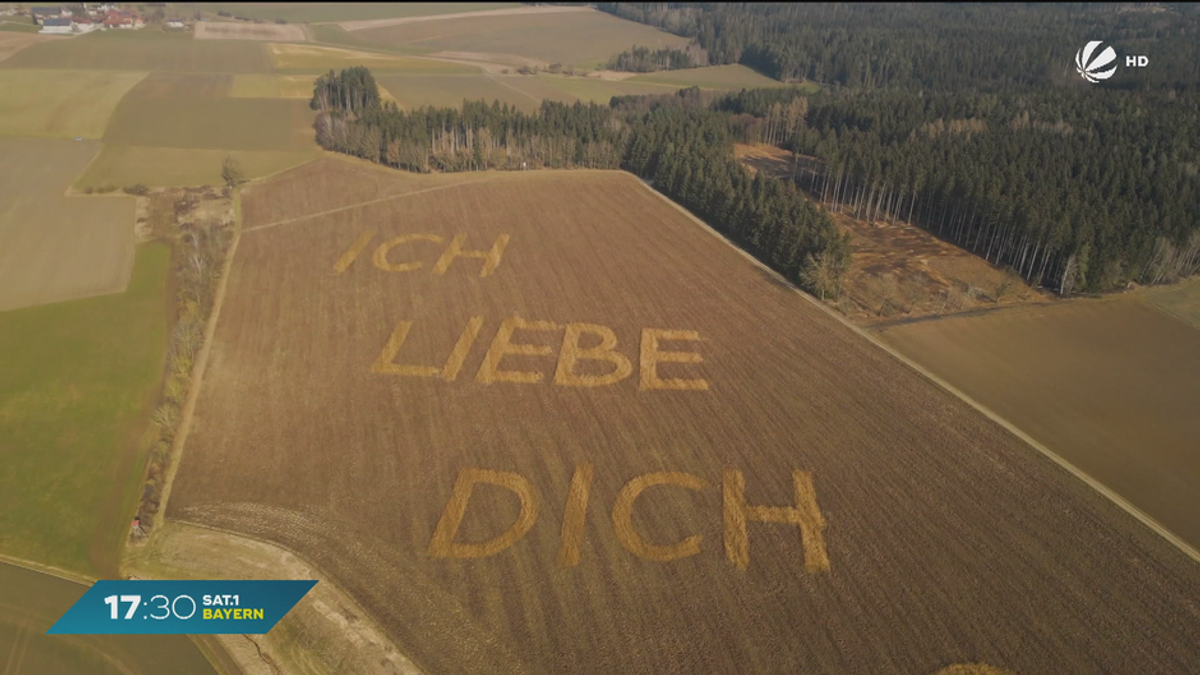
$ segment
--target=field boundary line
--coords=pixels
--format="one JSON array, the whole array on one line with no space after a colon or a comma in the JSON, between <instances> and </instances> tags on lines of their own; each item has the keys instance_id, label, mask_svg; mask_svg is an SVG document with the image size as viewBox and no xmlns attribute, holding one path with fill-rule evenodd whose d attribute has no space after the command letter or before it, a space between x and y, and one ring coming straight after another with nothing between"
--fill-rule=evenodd
<instances>
[{"instance_id":1,"label":"field boundary line","mask_svg":"<svg viewBox=\"0 0 1200 675\"><path fill-rule=\"evenodd\" d=\"M90 587L98 578L30 560L15 557L0 553L0 563L6 564L51 576L68 581L85 585Z\"/></svg>"},{"instance_id":2,"label":"field boundary line","mask_svg":"<svg viewBox=\"0 0 1200 675\"><path fill-rule=\"evenodd\" d=\"M226 292L233 263L242 232L241 224L242 218L240 202L241 194L239 190L233 193L234 223L234 236L224 262L222 273L214 298L213 307L205 327L203 343L192 370L192 380L186 401L181 411L178 431L174 440L164 486L158 512L160 519L165 519L173 482L182 459L182 451L188 437L194 411L203 383L203 378L214 339L215 331Z\"/></svg>"},{"instance_id":3,"label":"field boundary line","mask_svg":"<svg viewBox=\"0 0 1200 675\"><path fill-rule=\"evenodd\" d=\"M281 543L252 536L242 532L176 517L172 522L183 526L215 532L236 539L263 545L288 553L321 577L320 583L334 588L339 595L343 596L360 616L365 617L372 624L371 628L409 662L413 669L401 675L424 675L425 671L400 648L390 634L381 628L381 623L355 597L336 582L337 578L315 563L305 555ZM187 534L177 533L179 537Z\"/></svg>"},{"instance_id":4,"label":"field boundary line","mask_svg":"<svg viewBox=\"0 0 1200 675\"><path fill-rule=\"evenodd\" d=\"M496 16L503 16L573 12L596 11L591 6L520 6L515 7L444 14L344 21L338 22L323 22L311 25L336 25L348 32L390 27L398 25L464 18L488 18Z\"/></svg>"},{"instance_id":5,"label":"field boundary line","mask_svg":"<svg viewBox=\"0 0 1200 675\"><path fill-rule=\"evenodd\" d=\"M489 72L485 69L481 68L485 76L486 77L494 82L510 89L540 104L541 100L526 92L524 92L506 83L502 82L496 78Z\"/></svg>"},{"instance_id":6,"label":"field boundary line","mask_svg":"<svg viewBox=\"0 0 1200 675\"><path fill-rule=\"evenodd\" d=\"M1136 300L1184 324L1193 330L1200 331L1200 327L1181 317L1166 308L1161 306L1149 299L1144 297L1138 297Z\"/></svg>"},{"instance_id":7,"label":"field boundary line","mask_svg":"<svg viewBox=\"0 0 1200 675\"><path fill-rule=\"evenodd\" d=\"M966 403L1029 445L1140 522L1194 561L1200 562L1200 552L1134 505L1096 479L1047 448L1014 425L923 367L884 343L837 312L801 290L789 280L736 245L688 210L657 191L640 179L630 174L643 187L684 214L695 223L781 282L795 293L894 358Z\"/></svg>"},{"instance_id":8,"label":"field boundary line","mask_svg":"<svg viewBox=\"0 0 1200 675\"><path fill-rule=\"evenodd\" d=\"M293 224L307 219L316 218L353 209L397 199L479 183L484 181L482 179L455 183L451 185L436 186L419 190L388 196L324 211L281 220L245 229L245 233L259 231L283 225Z\"/></svg>"}]
</instances>

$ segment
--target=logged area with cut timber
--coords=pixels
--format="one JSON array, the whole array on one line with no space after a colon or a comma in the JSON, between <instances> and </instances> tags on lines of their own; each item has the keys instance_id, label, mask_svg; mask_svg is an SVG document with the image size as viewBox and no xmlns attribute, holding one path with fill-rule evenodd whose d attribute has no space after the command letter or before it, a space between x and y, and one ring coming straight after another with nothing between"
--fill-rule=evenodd
<instances>
[{"instance_id":1,"label":"logged area with cut timber","mask_svg":"<svg viewBox=\"0 0 1200 675\"><path fill-rule=\"evenodd\" d=\"M984 664L1020 675L1086 672L1176 673L1200 663L1200 569L1185 555L997 424L757 265L628 173L585 170L413 176L329 156L244 189L243 223L189 435L167 508L169 517L277 542L307 557L353 595L425 673L533 673L856 672L934 675L956 664Z\"/></svg>"}]
</instances>

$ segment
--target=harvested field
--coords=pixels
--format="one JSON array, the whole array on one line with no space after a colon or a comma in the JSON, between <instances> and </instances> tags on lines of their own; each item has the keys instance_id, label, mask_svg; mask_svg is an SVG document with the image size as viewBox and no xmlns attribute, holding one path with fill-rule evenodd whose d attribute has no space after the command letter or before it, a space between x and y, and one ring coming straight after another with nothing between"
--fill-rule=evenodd
<instances>
[{"instance_id":1,"label":"harvested field","mask_svg":"<svg viewBox=\"0 0 1200 675\"><path fill-rule=\"evenodd\" d=\"M879 328L924 317L995 309L1004 306L1052 302L1054 296L1030 287L1018 276L995 267L982 258L941 239L920 227L900 220L867 222L848 213L833 212L834 222L853 236L851 261L838 306L842 313L859 325ZM750 169L787 179L793 174L792 155L776 146L735 144L735 156Z\"/></svg>"},{"instance_id":2,"label":"harvested field","mask_svg":"<svg viewBox=\"0 0 1200 675\"><path fill-rule=\"evenodd\" d=\"M655 84L672 85L682 88L694 86L711 89L733 89L789 86L779 81L761 74L745 66L735 64L729 65L687 69L636 75L631 81Z\"/></svg>"},{"instance_id":3,"label":"harvested field","mask_svg":"<svg viewBox=\"0 0 1200 675\"><path fill-rule=\"evenodd\" d=\"M304 42L309 39L304 26L291 24L282 25L278 24L262 24L231 22L200 22L195 25L195 38L202 40L206 39L229 40L260 40L278 42Z\"/></svg>"},{"instance_id":4,"label":"harvested field","mask_svg":"<svg viewBox=\"0 0 1200 675\"><path fill-rule=\"evenodd\" d=\"M708 233L627 173L588 171L421 176L392 173L390 199L384 171L347 164L345 179L329 182L315 162L248 189L243 197L245 221L190 432L167 508L171 518L235 530L296 549L345 587L426 673L939 672L951 664L984 663L1025 675L1077 672L1183 672L1200 658L1200 628L1192 601L1200 591L1200 567L1111 503L958 398L933 384ZM466 250L500 249L489 259L454 257L454 240Z\"/></svg>"},{"instance_id":5,"label":"harvested field","mask_svg":"<svg viewBox=\"0 0 1200 675\"><path fill-rule=\"evenodd\" d=\"M239 151L106 145L74 184L75 189L97 188L105 186L125 187L140 184L152 187L174 187L225 184L221 175L222 163L226 156L235 158L248 180L279 172L319 157L319 151Z\"/></svg>"},{"instance_id":6,"label":"harvested field","mask_svg":"<svg viewBox=\"0 0 1200 675\"><path fill-rule=\"evenodd\" d=\"M595 10L580 11L531 13L467 18L451 18L351 31L364 39L384 44L426 48L435 51L458 51L512 54L548 62L589 66L604 61L636 44L652 47L683 47L689 40Z\"/></svg>"},{"instance_id":7,"label":"harvested field","mask_svg":"<svg viewBox=\"0 0 1200 675\"><path fill-rule=\"evenodd\" d=\"M482 99L489 103L496 100L529 112L539 108L541 100L510 86L512 78L498 79L483 75L437 76L417 76L394 75L379 77L378 82L397 102L401 107L410 109L430 105L436 107L461 107L464 99L477 100Z\"/></svg>"},{"instance_id":8,"label":"harvested field","mask_svg":"<svg viewBox=\"0 0 1200 675\"><path fill-rule=\"evenodd\" d=\"M147 73L29 70L0 70L0 89L4 94L0 99L0 137L5 135L63 138L82 137L92 139L101 137L115 108L126 93L145 77Z\"/></svg>"},{"instance_id":9,"label":"harvested field","mask_svg":"<svg viewBox=\"0 0 1200 675\"><path fill-rule=\"evenodd\" d=\"M1 62L0 68L37 68L140 71L150 70L178 72L239 73L270 72L271 65L263 44L254 42L195 40L190 33L144 30L134 31L104 31L64 40L57 40L34 45Z\"/></svg>"},{"instance_id":10,"label":"harvested field","mask_svg":"<svg viewBox=\"0 0 1200 675\"><path fill-rule=\"evenodd\" d=\"M85 585L7 564L0 563L0 657L5 663L4 675L155 675L168 672L177 675L216 675L215 671L202 654L186 636L149 635L105 636L52 636L44 634L89 588Z\"/></svg>"},{"instance_id":11,"label":"harvested field","mask_svg":"<svg viewBox=\"0 0 1200 675\"><path fill-rule=\"evenodd\" d=\"M25 48L38 43L65 39L61 37L42 35L15 30L4 30L0 35L0 63ZM3 24L7 26L15 24Z\"/></svg>"},{"instance_id":12,"label":"harvested field","mask_svg":"<svg viewBox=\"0 0 1200 675\"><path fill-rule=\"evenodd\" d=\"M473 11L457 11L453 13L445 13L399 17L348 21L340 21L339 26L350 31L415 23L463 18L489 18L503 16L593 11L589 7L571 6L534 5L536 6L504 6Z\"/></svg>"},{"instance_id":13,"label":"harvested field","mask_svg":"<svg viewBox=\"0 0 1200 675\"><path fill-rule=\"evenodd\" d=\"M1015 308L983 315L921 322L886 329L881 338L988 407L1137 506L1194 547L1200 549L1200 492L1200 460L1195 451L1200 432L1200 416L1194 414L1200 391L1200 332L1126 295L1098 300L1079 300L1047 307Z\"/></svg>"},{"instance_id":14,"label":"harvested field","mask_svg":"<svg viewBox=\"0 0 1200 675\"><path fill-rule=\"evenodd\" d=\"M517 3L384 2L376 3L353 2L330 4L307 3L214 3L204 5L211 12L225 11L252 19L275 20L281 18L292 23L303 23L330 22L444 14L458 12L468 12L501 7L517 7Z\"/></svg>"},{"instance_id":15,"label":"harvested field","mask_svg":"<svg viewBox=\"0 0 1200 675\"><path fill-rule=\"evenodd\" d=\"M230 97L236 76L226 74L154 73L128 93L116 109L104 137L106 144L167 148L187 148L256 151L316 151L311 125L314 114L303 100Z\"/></svg>"},{"instance_id":16,"label":"harvested field","mask_svg":"<svg viewBox=\"0 0 1200 675\"><path fill-rule=\"evenodd\" d=\"M475 74L479 69L470 66L442 61L378 53L308 45L286 44L269 44L268 48L275 70L281 72L312 72L322 74L331 69L338 70L355 66L366 66L374 73L393 73L437 75L442 74Z\"/></svg>"},{"instance_id":17,"label":"harvested field","mask_svg":"<svg viewBox=\"0 0 1200 675\"><path fill-rule=\"evenodd\" d=\"M0 242L0 311L122 291L128 282L133 256L133 198L120 196L94 197L64 197L67 188L100 150L99 143L46 139L0 138Z\"/></svg>"},{"instance_id":18,"label":"harvested field","mask_svg":"<svg viewBox=\"0 0 1200 675\"><path fill-rule=\"evenodd\" d=\"M104 137L106 143L134 146L239 150L252 151L294 151L317 150L311 125L315 113L308 108L307 102L299 100L231 98L163 98L138 96L132 91L116 109Z\"/></svg>"}]
</instances>

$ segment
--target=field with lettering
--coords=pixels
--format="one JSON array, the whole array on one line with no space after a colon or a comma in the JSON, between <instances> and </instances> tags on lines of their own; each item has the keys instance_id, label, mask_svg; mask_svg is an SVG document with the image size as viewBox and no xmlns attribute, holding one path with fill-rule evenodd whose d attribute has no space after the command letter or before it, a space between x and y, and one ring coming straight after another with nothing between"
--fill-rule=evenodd
<instances>
[{"instance_id":1,"label":"field with lettering","mask_svg":"<svg viewBox=\"0 0 1200 675\"><path fill-rule=\"evenodd\" d=\"M627 173L594 171L413 175L326 157L245 190L243 229L167 509L169 517L277 542L310 559L362 604L424 672L892 672L931 675L955 664L985 663L1018 674L1074 672L1180 672L1200 657L1200 635L1188 602L1200 588L1200 569L1178 551L1002 428L740 254Z\"/></svg>"}]
</instances>

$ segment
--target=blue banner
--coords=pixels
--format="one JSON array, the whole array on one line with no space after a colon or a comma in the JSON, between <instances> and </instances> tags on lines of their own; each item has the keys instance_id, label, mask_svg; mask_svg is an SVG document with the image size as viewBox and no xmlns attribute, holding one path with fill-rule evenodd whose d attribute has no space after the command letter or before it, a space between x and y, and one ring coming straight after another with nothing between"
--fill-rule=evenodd
<instances>
[{"instance_id":1,"label":"blue banner","mask_svg":"<svg viewBox=\"0 0 1200 675\"><path fill-rule=\"evenodd\" d=\"M113 634L267 634L318 582L313 580L205 581L169 580L102 580L96 582L50 629L47 634L100 635Z\"/></svg>"}]
</instances>

